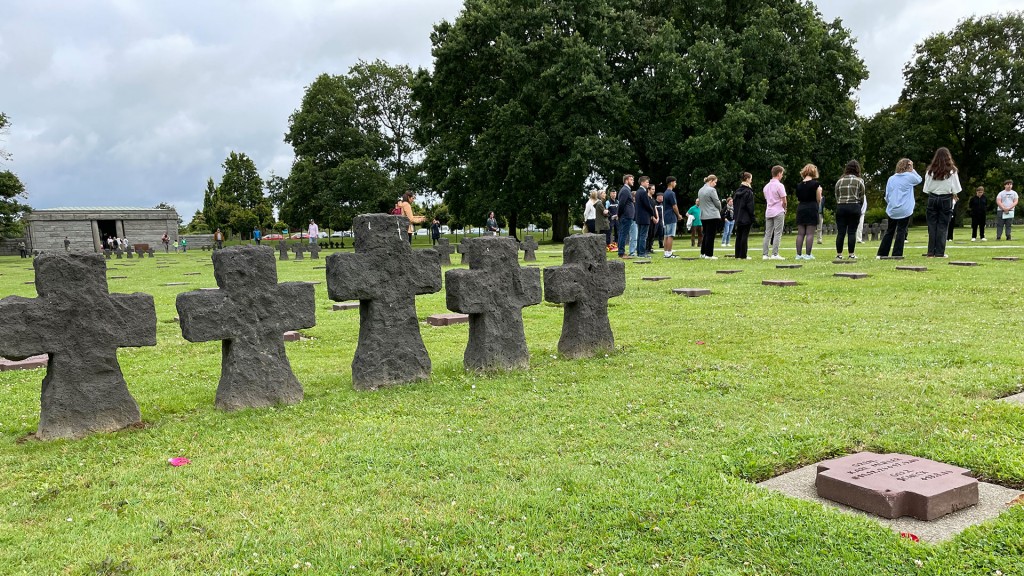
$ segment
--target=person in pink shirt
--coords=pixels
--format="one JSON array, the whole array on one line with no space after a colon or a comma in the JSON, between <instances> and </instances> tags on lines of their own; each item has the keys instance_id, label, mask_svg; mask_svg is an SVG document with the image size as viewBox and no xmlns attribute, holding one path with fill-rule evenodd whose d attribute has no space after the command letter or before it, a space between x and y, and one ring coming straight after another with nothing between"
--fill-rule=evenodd
<instances>
[{"instance_id":1,"label":"person in pink shirt","mask_svg":"<svg viewBox=\"0 0 1024 576\"><path fill-rule=\"evenodd\" d=\"M786 258L780 256L779 252L785 219L787 200L785 188L781 181L784 174L784 167L776 165L772 169L772 178L765 186L763 191L767 204L765 216L765 233L762 251L763 260L783 260Z\"/></svg>"}]
</instances>

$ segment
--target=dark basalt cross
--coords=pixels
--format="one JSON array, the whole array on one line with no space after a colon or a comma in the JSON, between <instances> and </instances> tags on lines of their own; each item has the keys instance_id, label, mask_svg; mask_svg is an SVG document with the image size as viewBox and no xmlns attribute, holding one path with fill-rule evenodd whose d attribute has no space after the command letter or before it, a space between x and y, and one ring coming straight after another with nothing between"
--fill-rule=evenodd
<instances>
[{"instance_id":1,"label":"dark basalt cross","mask_svg":"<svg viewBox=\"0 0 1024 576\"><path fill-rule=\"evenodd\" d=\"M449 239L445 238L440 238L437 242L435 248L439 254L440 258L440 264L443 266L450 266L451 262L450 255L455 252L455 246L451 245Z\"/></svg>"},{"instance_id":2,"label":"dark basalt cross","mask_svg":"<svg viewBox=\"0 0 1024 576\"><path fill-rule=\"evenodd\" d=\"M437 293L441 288L441 271L437 252L431 249L412 251L407 235L408 219L386 214L365 214L354 218L355 253L334 253L326 258L328 297L334 301L360 300L360 330L357 348L352 363L352 381L356 389L371 389L430 377L431 362L423 343L416 313L415 295Z\"/></svg>"},{"instance_id":3,"label":"dark basalt cross","mask_svg":"<svg viewBox=\"0 0 1024 576\"><path fill-rule=\"evenodd\" d=\"M309 250L311 259L319 259L320 247L318 243L314 243L309 245L308 250Z\"/></svg>"},{"instance_id":4,"label":"dark basalt cross","mask_svg":"<svg viewBox=\"0 0 1024 576\"><path fill-rule=\"evenodd\" d=\"M13 296L0 300L0 356L21 359L44 353L49 355L49 363L42 384L40 421L36 436L43 440L61 438L74 439L96 432L114 431L141 422L139 407L129 392L117 360L118 347L156 346L156 316L153 296L146 294L112 294L108 292L104 257L99 253L41 253L34 261L38 299Z\"/></svg>"},{"instance_id":5,"label":"dark basalt cross","mask_svg":"<svg viewBox=\"0 0 1024 576\"><path fill-rule=\"evenodd\" d=\"M456 252L460 254L461 256L460 260L460 264L463 265L467 263L466 259L465 246L466 238L462 242L456 245Z\"/></svg>"},{"instance_id":6,"label":"dark basalt cross","mask_svg":"<svg viewBox=\"0 0 1024 576\"><path fill-rule=\"evenodd\" d=\"M304 260L304 253L306 250L306 246L302 242L292 245L292 249L295 253L295 260Z\"/></svg>"},{"instance_id":7,"label":"dark basalt cross","mask_svg":"<svg viewBox=\"0 0 1024 576\"><path fill-rule=\"evenodd\" d=\"M116 254L116 258L118 259L122 259L123 257L123 250L119 247L115 249L114 253Z\"/></svg>"},{"instance_id":8,"label":"dark basalt cross","mask_svg":"<svg viewBox=\"0 0 1024 576\"><path fill-rule=\"evenodd\" d=\"M521 249L524 250L524 261L536 261L536 251L539 246L533 236L525 236L524 240L521 245Z\"/></svg>"},{"instance_id":9,"label":"dark basalt cross","mask_svg":"<svg viewBox=\"0 0 1024 576\"><path fill-rule=\"evenodd\" d=\"M277 249L279 253L279 260L288 260L288 254L289 248L286 240L279 240Z\"/></svg>"},{"instance_id":10,"label":"dark basalt cross","mask_svg":"<svg viewBox=\"0 0 1024 576\"><path fill-rule=\"evenodd\" d=\"M126 249L126 254L128 259L133 259L134 254L134 250L132 246L130 244Z\"/></svg>"},{"instance_id":11,"label":"dark basalt cross","mask_svg":"<svg viewBox=\"0 0 1024 576\"><path fill-rule=\"evenodd\" d=\"M293 373L285 351L283 336L284 332L313 327L315 323L315 290L313 285L305 282L277 283L277 271L272 248L259 246L234 246L215 251L212 257L215 278L219 289L207 289L178 294L176 304L183 337L190 342L222 340L222 372L216 396L216 407L226 410L297 403L303 399L303 389Z\"/></svg>"},{"instance_id":12,"label":"dark basalt cross","mask_svg":"<svg viewBox=\"0 0 1024 576\"><path fill-rule=\"evenodd\" d=\"M564 304L564 318L558 349L561 354L574 358L591 356L614 349L614 338L608 317L608 298L622 295L625 290L625 264L620 261L607 261L604 235L583 234L566 237L563 250L564 262L562 266L544 268L544 286L545 298L548 302Z\"/></svg>"},{"instance_id":13,"label":"dark basalt cross","mask_svg":"<svg viewBox=\"0 0 1024 576\"><path fill-rule=\"evenodd\" d=\"M464 368L472 370L514 369L529 367L529 353L525 337L522 315L522 307L540 304L542 296L540 270L535 268L523 268L519 266L517 242L512 238L489 236L464 241L470 269L450 269L445 276L447 306L449 310L469 315L469 338L464 355Z\"/></svg>"}]
</instances>

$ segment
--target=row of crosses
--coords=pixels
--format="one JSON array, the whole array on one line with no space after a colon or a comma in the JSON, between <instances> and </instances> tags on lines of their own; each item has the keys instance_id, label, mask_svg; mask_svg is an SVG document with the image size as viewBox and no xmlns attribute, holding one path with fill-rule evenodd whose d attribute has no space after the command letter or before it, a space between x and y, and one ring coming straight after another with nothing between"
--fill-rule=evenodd
<instances>
[{"instance_id":1,"label":"row of crosses","mask_svg":"<svg viewBox=\"0 0 1024 576\"><path fill-rule=\"evenodd\" d=\"M156 315L151 294L109 294L102 254L43 253L34 261L38 299L11 296L0 300L0 329L6 333L0 344L0 355L17 360L46 352L50 358L42 388L38 439L77 438L96 432L117 430L141 422L139 407L129 392L116 357L118 348L156 345ZM226 410L298 403L304 391L292 371L284 347L283 332L315 326L314 284L303 282L278 283L273 251L269 247L235 246L212 253L217 288L179 294L176 303L183 337L190 342L222 340L222 370L216 396L216 407ZM373 214L355 218L355 253L336 253L327 258L327 288L332 301L360 300L360 331L352 366L353 387L366 390L419 380L430 376L431 363L420 333L414 297L442 290L439 252L431 249L413 251L408 243L407 220L400 216ZM447 308L470 315L469 338L463 364L469 370L519 369L529 365L521 308L541 303L541 270L518 265L516 240L505 237L479 237L462 242L470 268L449 270L445 275ZM625 292L625 264L607 260L603 235L578 235L565 239L564 265L543 270L546 300L565 305L559 352L572 359L613 350L614 340L607 313L607 300Z\"/></svg>"}]
</instances>

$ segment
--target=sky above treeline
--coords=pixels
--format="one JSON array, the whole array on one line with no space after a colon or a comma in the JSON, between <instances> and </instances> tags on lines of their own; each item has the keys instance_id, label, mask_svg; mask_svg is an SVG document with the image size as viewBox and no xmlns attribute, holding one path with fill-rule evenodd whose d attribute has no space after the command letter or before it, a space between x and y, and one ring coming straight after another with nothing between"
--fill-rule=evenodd
<instances>
[{"instance_id":1,"label":"sky above treeline","mask_svg":"<svg viewBox=\"0 0 1024 576\"><path fill-rule=\"evenodd\" d=\"M175 205L186 223L200 206L207 179L221 180L223 161L231 150L249 154L262 175L288 175L294 154L283 140L289 115L299 106L305 87L320 73L343 74L359 59L430 68L430 34L433 24L458 17L462 0L307 0L286 2L259 0L209 3L201 1L152 2L143 0L37 0L6 3L0 21L0 108L13 122L0 145L14 156L0 168L14 171L26 186L32 207L87 206L154 206L162 201ZM896 102L902 87L902 70L917 43L932 33L951 30L961 18L973 15L1024 10L1024 0L820 0L815 3L826 19L841 18L857 39L857 48L872 74L858 93L860 112L868 116Z\"/></svg>"}]
</instances>

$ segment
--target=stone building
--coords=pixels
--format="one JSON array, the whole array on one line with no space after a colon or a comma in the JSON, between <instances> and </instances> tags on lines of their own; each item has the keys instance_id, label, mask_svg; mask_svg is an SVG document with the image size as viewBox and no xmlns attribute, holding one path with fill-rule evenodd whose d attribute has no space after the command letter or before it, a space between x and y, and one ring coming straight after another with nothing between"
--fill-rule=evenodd
<instances>
[{"instance_id":1,"label":"stone building","mask_svg":"<svg viewBox=\"0 0 1024 576\"><path fill-rule=\"evenodd\" d=\"M32 250L64 250L65 236L71 241L71 250L86 250L101 251L106 238L112 236L127 239L130 244L147 244L156 249L161 249L161 237L166 233L172 243L178 240L178 214L172 209L135 208L129 207L72 207L68 208L38 209L25 215L24 220L27 225L26 242Z\"/></svg>"}]
</instances>

